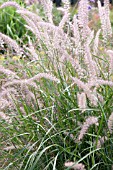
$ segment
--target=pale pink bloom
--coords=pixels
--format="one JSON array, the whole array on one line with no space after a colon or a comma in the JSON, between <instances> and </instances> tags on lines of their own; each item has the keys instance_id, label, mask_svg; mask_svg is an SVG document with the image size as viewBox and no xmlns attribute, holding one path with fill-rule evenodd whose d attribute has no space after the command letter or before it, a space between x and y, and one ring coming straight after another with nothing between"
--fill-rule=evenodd
<instances>
[{"instance_id":1,"label":"pale pink bloom","mask_svg":"<svg viewBox=\"0 0 113 170\"><path fill-rule=\"evenodd\" d=\"M28 52L29 50L30 55L32 56L32 60L34 61L39 59L39 57L36 51L34 46L33 45L31 40L29 36L28 37L28 41L29 39L28 44L29 42L29 47L24 47Z\"/></svg>"},{"instance_id":2,"label":"pale pink bloom","mask_svg":"<svg viewBox=\"0 0 113 170\"><path fill-rule=\"evenodd\" d=\"M64 166L65 164L65 167L69 167L75 170L85 170L85 166L81 163L77 164L74 162L65 162Z\"/></svg>"},{"instance_id":3,"label":"pale pink bloom","mask_svg":"<svg viewBox=\"0 0 113 170\"><path fill-rule=\"evenodd\" d=\"M99 39L100 34L101 30L102 29L99 29L96 34L94 41L93 50L93 54L96 55L97 55L98 51Z\"/></svg>"},{"instance_id":4,"label":"pale pink bloom","mask_svg":"<svg viewBox=\"0 0 113 170\"><path fill-rule=\"evenodd\" d=\"M68 13L70 9L70 1L68 0L62 0L64 4L64 9L66 13Z\"/></svg>"},{"instance_id":5,"label":"pale pink bloom","mask_svg":"<svg viewBox=\"0 0 113 170\"><path fill-rule=\"evenodd\" d=\"M82 111L83 113L86 109L87 105L86 97L86 94L83 92L84 93L79 94L81 93L77 93L77 99L79 108L83 110Z\"/></svg>"},{"instance_id":6,"label":"pale pink bloom","mask_svg":"<svg viewBox=\"0 0 113 170\"><path fill-rule=\"evenodd\" d=\"M98 87L102 85L104 85L113 86L113 82L111 81L100 79L93 79L95 80L91 79L87 84L89 88L89 89L93 87L93 86Z\"/></svg>"},{"instance_id":7,"label":"pale pink bloom","mask_svg":"<svg viewBox=\"0 0 113 170\"><path fill-rule=\"evenodd\" d=\"M92 105L97 106L98 100L97 96L95 96L97 95L93 93L90 88L89 84L87 83L82 82L82 81L75 77L72 77L72 81L73 80L75 84L77 84L78 87L83 90L85 94L86 94Z\"/></svg>"},{"instance_id":8,"label":"pale pink bloom","mask_svg":"<svg viewBox=\"0 0 113 170\"><path fill-rule=\"evenodd\" d=\"M36 1L38 0L25 0L26 5L32 5L34 3L40 3L40 0Z\"/></svg>"},{"instance_id":9,"label":"pale pink bloom","mask_svg":"<svg viewBox=\"0 0 113 170\"><path fill-rule=\"evenodd\" d=\"M44 9L45 12L49 22L53 24L53 17L52 12L53 8L53 4L51 0L42 0L41 3L43 5Z\"/></svg>"},{"instance_id":10,"label":"pale pink bloom","mask_svg":"<svg viewBox=\"0 0 113 170\"><path fill-rule=\"evenodd\" d=\"M105 136L104 136L100 138L99 139L97 143L97 148L101 148L104 143L108 138Z\"/></svg>"},{"instance_id":11,"label":"pale pink bloom","mask_svg":"<svg viewBox=\"0 0 113 170\"><path fill-rule=\"evenodd\" d=\"M96 82L99 86L102 85L106 85L113 86L113 82L111 81L105 80L101 80L97 79Z\"/></svg>"},{"instance_id":12,"label":"pale pink bloom","mask_svg":"<svg viewBox=\"0 0 113 170\"><path fill-rule=\"evenodd\" d=\"M57 10L62 12L64 14L65 13L65 9L62 7L58 7Z\"/></svg>"},{"instance_id":13,"label":"pale pink bloom","mask_svg":"<svg viewBox=\"0 0 113 170\"><path fill-rule=\"evenodd\" d=\"M11 145L13 146L8 146L4 148L3 149L3 150L8 151L18 149L21 147L17 146Z\"/></svg>"},{"instance_id":14,"label":"pale pink bloom","mask_svg":"<svg viewBox=\"0 0 113 170\"><path fill-rule=\"evenodd\" d=\"M80 34L79 29L77 16L75 15L74 14L73 21L73 30L74 36L76 41L78 41L79 43L80 39ZM76 40L76 37L78 39Z\"/></svg>"},{"instance_id":15,"label":"pale pink bloom","mask_svg":"<svg viewBox=\"0 0 113 170\"><path fill-rule=\"evenodd\" d=\"M113 111L109 117L108 122L108 126L110 133L113 133Z\"/></svg>"},{"instance_id":16,"label":"pale pink bloom","mask_svg":"<svg viewBox=\"0 0 113 170\"><path fill-rule=\"evenodd\" d=\"M69 14L67 13L65 13L62 19L59 24L59 28L62 29L64 28L65 24L66 24L69 17Z\"/></svg>"},{"instance_id":17,"label":"pale pink bloom","mask_svg":"<svg viewBox=\"0 0 113 170\"><path fill-rule=\"evenodd\" d=\"M83 125L81 131L80 129L80 133L78 139L79 141L83 139L84 136L87 132L90 126L94 124L97 126L98 126L98 118L93 116L91 116L87 118Z\"/></svg>"},{"instance_id":18,"label":"pale pink bloom","mask_svg":"<svg viewBox=\"0 0 113 170\"><path fill-rule=\"evenodd\" d=\"M91 31L90 31L88 36L86 40L86 44L84 44L90 47L92 42L94 39L94 30L93 30Z\"/></svg>"},{"instance_id":19,"label":"pale pink bloom","mask_svg":"<svg viewBox=\"0 0 113 170\"><path fill-rule=\"evenodd\" d=\"M79 49L81 48L81 43L80 36L80 32L78 24L78 20L76 15L74 15L73 20L72 30L73 30L74 37L73 41L74 39L76 50L77 52L75 53L79 53Z\"/></svg>"},{"instance_id":20,"label":"pale pink bloom","mask_svg":"<svg viewBox=\"0 0 113 170\"><path fill-rule=\"evenodd\" d=\"M10 102L7 100L3 98L1 98L0 101L0 108L1 110L5 109L5 108L10 106Z\"/></svg>"},{"instance_id":21,"label":"pale pink bloom","mask_svg":"<svg viewBox=\"0 0 113 170\"><path fill-rule=\"evenodd\" d=\"M67 22L68 23L69 23L70 11L69 12L70 8L70 4L69 0L63 0L64 5L63 9L64 13L64 15L60 23L59 24L59 28L62 29L63 29L63 28Z\"/></svg>"},{"instance_id":22,"label":"pale pink bloom","mask_svg":"<svg viewBox=\"0 0 113 170\"><path fill-rule=\"evenodd\" d=\"M22 8L18 5L19 4L13 1L9 1L4 3L0 6L0 8L4 8L10 6L12 6L19 10L20 9Z\"/></svg>"},{"instance_id":23,"label":"pale pink bloom","mask_svg":"<svg viewBox=\"0 0 113 170\"><path fill-rule=\"evenodd\" d=\"M76 71L80 78L85 77L83 76L84 74L84 69L82 69L77 58L72 58L71 55L67 54L69 53L64 53L62 57L61 58L64 62L65 60L69 61L72 65L73 67Z\"/></svg>"},{"instance_id":24,"label":"pale pink bloom","mask_svg":"<svg viewBox=\"0 0 113 170\"><path fill-rule=\"evenodd\" d=\"M18 80L14 80L10 82L6 82L8 83L4 84L4 87L15 85L22 85L20 86L28 85L32 86L36 88L37 88L37 87L36 83L32 82L36 80L38 81L42 78L44 78L55 82L58 83L60 82L59 79L58 79L54 76L48 73L40 73L31 78L27 79Z\"/></svg>"},{"instance_id":25,"label":"pale pink bloom","mask_svg":"<svg viewBox=\"0 0 113 170\"><path fill-rule=\"evenodd\" d=\"M41 79L42 78L44 78L55 82L58 83L60 82L59 79L58 79L54 76L48 73L40 73L31 78L27 80L28 82Z\"/></svg>"},{"instance_id":26,"label":"pale pink bloom","mask_svg":"<svg viewBox=\"0 0 113 170\"><path fill-rule=\"evenodd\" d=\"M18 79L20 78L16 75L16 73L10 70L5 68L1 65L0 66L0 72L1 72L6 75L9 76L11 76Z\"/></svg>"},{"instance_id":27,"label":"pale pink bloom","mask_svg":"<svg viewBox=\"0 0 113 170\"><path fill-rule=\"evenodd\" d=\"M113 72L113 51L111 50L107 50L107 54L109 55L109 73L112 74Z\"/></svg>"},{"instance_id":28,"label":"pale pink bloom","mask_svg":"<svg viewBox=\"0 0 113 170\"><path fill-rule=\"evenodd\" d=\"M35 22L28 17L28 16L21 14L23 18L24 18L28 25L25 25L27 29L28 29L34 33L39 40L41 40L41 37L40 32ZM20 11L19 10L19 12L20 12Z\"/></svg>"},{"instance_id":29,"label":"pale pink bloom","mask_svg":"<svg viewBox=\"0 0 113 170\"><path fill-rule=\"evenodd\" d=\"M4 113L5 112L0 112L0 117L8 123L12 123L12 122L11 118Z\"/></svg>"},{"instance_id":30,"label":"pale pink bloom","mask_svg":"<svg viewBox=\"0 0 113 170\"><path fill-rule=\"evenodd\" d=\"M81 33L83 41L86 39L89 34L90 30L88 26L89 20L89 9L88 11L89 1L87 0L80 0L78 10L78 22L79 26L81 29Z\"/></svg>"},{"instance_id":31,"label":"pale pink bloom","mask_svg":"<svg viewBox=\"0 0 113 170\"><path fill-rule=\"evenodd\" d=\"M96 77L96 71L93 59L92 58L92 57L89 46L88 46L86 43L85 48L84 61L88 70L89 76L89 78L95 79ZM96 64L96 63L95 62L95 64Z\"/></svg>"},{"instance_id":32,"label":"pale pink bloom","mask_svg":"<svg viewBox=\"0 0 113 170\"><path fill-rule=\"evenodd\" d=\"M106 42L108 39L109 38L112 36L112 29L110 20L109 15L110 15L109 6L109 0L105 0L105 2L103 3L105 3L104 7L102 7L100 1L98 1L98 5L99 13L101 24L104 41Z\"/></svg>"},{"instance_id":33,"label":"pale pink bloom","mask_svg":"<svg viewBox=\"0 0 113 170\"><path fill-rule=\"evenodd\" d=\"M32 21L36 23L37 22L42 22L43 21L40 16L39 16L36 14L25 9L19 9L21 10L16 10L16 12L22 15L25 15L29 17Z\"/></svg>"},{"instance_id":34,"label":"pale pink bloom","mask_svg":"<svg viewBox=\"0 0 113 170\"><path fill-rule=\"evenodd\" d=\"M20 54L20 48L18 44L17 44L15 40L11 39L9 36L5 35L4 34L0 32L0 37L4 42L6 44L12 48L14 49L17 54Z\"/></svg>"},{"instance_id":35,"label":"pale pink bloom","mask_svg":"<svg viewBox=\"0 0 113 170\"><path fill-rule=\"evenodd\" d=\"M81 26L86 28L88 25L89 18L88 17L88 12L89 14L88 7L89 3L88 0L80 0L78 10L78 18L80 26Z\"/></svg>"},{"instance_id":36,"label":"pale pink bloom","mask_svg":"<svg viewBox=\"0 0 113 170\"><path fill-rule=\"evenodd\" d=\"M33 88L37 88L37 87L36 83L32 82L28 82L27 79L23 79L19 80L14 80L10 82L7 82L2 86L5 87L17 85L22 85L20 86L25 85L29 85L35 87Z\"/></svg>"}]
</instances>

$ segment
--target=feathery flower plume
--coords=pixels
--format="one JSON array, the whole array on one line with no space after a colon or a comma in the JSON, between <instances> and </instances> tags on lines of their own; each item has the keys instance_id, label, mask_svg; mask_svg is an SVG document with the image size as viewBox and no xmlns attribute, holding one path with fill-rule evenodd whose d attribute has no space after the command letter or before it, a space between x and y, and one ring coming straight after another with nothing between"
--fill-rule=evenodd
<instances>
[{"instance_id":1,"label":"feathery flower plume","mask_svg":"<svg viewBox=\"0 0 113 170\"><path fill-rule=\"evenodd\" d=\"M67 13L65 13L62 19L59 24L59 28L62 29L64 28L65 24L66 24L69 17L69 14Z\"/></svg>"},{"instance_id":2,"label":"feathery flower plume","mask_svg":"<svg viewBox=\"0 0 113 170\"><path fill-rule=\"evenodd\" d=\"M18 85L22 85L20 86L24 85L28 85L31 86L35 88L37 88L37 87L36 83L32 82L27 82L27 80L26 79L23 79L19 80L14 80L10 82L6 82L3 87L11 86Z\"/></svg>"},{"instance_id":3,"label":"feathery flower plume","mask_svg":"<svg viewBox=\"0 0 113 170\"><path fill-rule=\"evenodd\" d=\"M112 33L112 29L110 20L109 15L110 14L109 7L109 0L105 0L104 3L104 7L101 6L101 3L102 2L98 1L98 5L99 13L101 24L104 41L106 42L109 37L111 37Z\"/></svg>"},{"instance_id":4,"label":"feathery flower plume","mask_svg":"<svg viewBox=\"0 0 113 170\"><path fill-rule=\"evenodd\" d=\"M79 46L80 42L80 34L79 29L77 16L75 15L74 14L73 21L73 25L72 25L74 37L76 47Z\"/></svg>"},{"instance_id":5,"label":"feathery flower plume","mask_svg":"<svg viewBox=\"0 0 113 170\"><path fill-rule=\"evenodd\" d=\"M21 149L24 147L29 148L27 149L31 149L29 145L30 143L26 146L27 145L23 146L19 145L14 145L8 146L4 148L3 149L3 150L8 151L12 150ZM33 148L32 147L32 149L33 149Z\"/></svg>"},{"instance_id":6,"label":"feathery flower plume","mask_svg":"<svg viewBox=\"0 0 113 170\"><path fill-rule=\"evenodd\" d=\"M107 54L108 54L110 58L109 59L109 73L112 74L113 72L113 51L111 50L107 50Z\"/></svg>"},{"instance_id":7,"label":"feathery flower plume","mask_svg":"<svg viewBox=\"0 0 113 170\"><path fill-rule=\"evenodd\" d=\"M97 148L101 148L104 143L108 138L105 136L104 136L100 138L97 143Z\"/></svg>"},{"instance_id":8,"label":"feathery flower plume","mask_svg":"<svg viewBox=\"0 0 113 170\"><path fill-rule=\"evenodd\" d=\"M90 91L89 87L86 85L88 84L86 84L79 79L75 77L72 77L72 81L73 80L76 85L77 83L77 86L81 89L82 89L86 92Z\"/></svg>"},{"instance_id":9,"label":"feathery flower plume","mask_svg":"<svg viewBox=\"0 0 113 170\"><path fill-rule=\"evenodd\" d=\"M75 52L76 56L81 56L83 49L81 38L81 32L79 26L79 20L77 19L77 15L75 15L74 14L72 27L74 38L72 36L75 46Z\"/></svg>"},{"instance_id":10,"label":"feathery flower plume","mask_svg":"<svg viewBox=\"0 0 113 170\"><path fill-rule=\"evenodd\" d=\"M48 28L50 32L51 31L55 32L56 28L58 31L62 31L58 29L58 27L52 24L47 22L42 21L37 23L38 24L37 27L41 28L42 26L44 30L46 28L47 30Z\"/></svg>"},{"instance_id":11,"label":"feathery flower plume","mask_svg":"<svg viewBox=\"0 0 113 170\"><path fill-rule=\"evenodd\" d=\"M24 18L28 25L25 25L27 29L28 29L34 33L38 39L41 39L40 33L38 29L38 27L37 27L35 22L33 22L33 20L28 17L25 15L24 15L21 13L20 12L20 11L20 10L16 12L19 12L21 15L23 18ZM22 9L21 11L22 12Z\"/></svg>"},{"instance_id":12,"label":"feathery flower plume","mask_svg":"<svg viewBox=\"0 0 113 170\"><path fill-rule=\"evenodd\" d=\"M9 36L5 35L4 34L0 32L0 38L9 46L14 49L17 54L20 54L20 48L18 44L17 45L16 41L12 40Z\"/></svg>"},{"instance_id":13,"label":"feathery flower plume","mask_svg":"<svg viewBox=\"0 0 113 170\"><path fill-rule=\"evenodd\" d=\"M108 120L108 126L110 133L113 133L113 112L112 112Z\"/></svg>"},{"instance_id":14,"label":"feathery flower plume","mask_svg":"<svg viewBox=\"0 0 113 170\"><path fill-rule=\"evenodd\" d=\"M4 8L8 6L13 6L18 10L16 12L20 14L21 14L21 16L25 19L29 26L25 26L34 33L37 37L38 38L40 38L41 40L40 33L39 34L38 29L35 24L36 21L42 21L40 17L33 13L28 11L28 10L22 8L15 2L7 2L3 4L2 4L1 8ZM14 41L14 39L12 43L11 42L10 39L8 40L9 37L7 36L6 38L4 37L1 38L6 42L7 41L10 41L9 46L10 44L11 43L11 45ZM18 51L15 47L14 45L15 51L17 50ZM6 41L4 40L5 38L6 40ZM1 32L0 35L1 37Z\"/></svg>"},{"instance_id":15,"label":"feathery flower plume","mask_svg":"<svg viewBox=\"0 0 113 170\"><path fill-rule=\"evenodd\" d=\"M17 96L17 90L14 88L7 88L9 89L5 88L2 88L0 95L0 98L3 98L7 96L7 94L9 94L13 92L13 94L16 94Z\"/></svg>"},{"instance_id":16,"label":"feathery flower plume","mask_svg":"<svg viewBox=\"0 0 113 170\"><path fill-rule=\"evenodd\" d=\"M2 112L0 112L0 117L8 123L12 123L12 122L11 118L4 113Z\"/></svg>"},{"instance_id":17,"label":"feathery flower plume","mask_svg":"<svg viewBox=\"0 0 113 170\"><path fill-rule=\"evenodd\" d=\"M19 9L23 9L18 5L19 4L13 1L9 1L4 3L0 6L0 8L4 8L10 6L14 7L19 10Z\"/></svg>"},{"instance_id":18,"label":"feathery flower plume","mask_svg":"<svg viewBox=\"0 0 113 170\"><path fill-rule=\"evenodd\" d=\"M107 27L105 21L105 12L104 7L101 6L101 2L99 1L98 0L98 5L99 13L101 24L103 36L103 37L106 42L107 34Z\"/></svg>"},{"instance_id":19,"label":"feathery flower plume","mask_svg":"<svg viewBox=\"0 0 113 170\"><path fill-rule=\"evenodd\" d=\"M95 79L96 77L96 70L93 59L92 58L92 57L89 46L87 45L86 44L85 49L84 60L87 67L88 68L89 78ZM95 64L96 64L96 63L95 62Z\"/></svg>"},{"instance_id":20,"label":"feathery flower plume","mask_svg":"<svg viewBox=\"0 0 113 170\"><path fill-rule=\"evenodd\" d=\"M99 29L96 34L94 41L93 52L94 55L97 55L98 51L99 40L99 36L101 31L101 29Z\"/></svg>"},{"instance_id":21,"label":"feathery flower plume","mask_svg":"<svg viewBox=\"0 0 113 170\"><path fill-rule=\"evenodd\" d=\"M89 29L90 30L88 26L89 20L89 9L88 11L89 1L87 0L80 0L78 10L78 22L79 26L81 29L81 34L83 39L86 39L89 33Z\"/></svg>"},{"instance_id":22,"label":"feathery flower plume","mask_svg":"<svg viewBox=\"0 0 113 170\"><path fill-rule=\"evenodd\" d=\"M70 7L70 1L68 0L63 0L65 13L69 13Z\"/></svg>"},{"instance_id":23,"label":"feathery flower plume","mask_svg":"<svg viewBox=\"0 0 113 170\"><path fill-rule=\"evenodd\" d=\"M64 163L65 167L70 167L71 169L78 170L85 170L85 166L81 163L77 164L74 162L65 162L65 165Z\"/></svg>"},{"instance_id":24,"label":"feathery flower plume","mask_svg":"<svg viewBox=\"0 0 113 170\"><path fill-rule=\"evenodd\" d=\"M81 67L77 58L75 58L75 59L71 57L72 56L67 53L63 53L63 56L61 57L62 61L66 61L65 60L69 61L72 65L73 67L76 71L80 78L83 78L84 76L84 74L85 70L81 68Z\"/></svg>"},{"instance_id":25,"label":"feathery flower plume","mask_svg":"<svg viewBox=\"0 0 113 170\"><path fill-rule=\"evenodd\" d=\"M3 110L7 107L11 106L10 105L10 102L7 100L3 98L1 98L0 101L0 109Z\"/></svg>"},{"instance_id":26,"label":"feathery flower plume","mask_svg":"<svg viewBox=\"0 0 113 170\"><path fill-rule=\"evenodd\" d=\"M12 145L13 146L10 146L3 148L3 150L8 151L18 149L20 148L20 146L16 146Z\"/></svg>"},{"instance_id":27,"label":"feathery flower plume","mask_svg":"<svg viewBox=\"0 0 113 170\"><path fill-rule=\"evenodd\" d=\"M45 12L49 22L53 24L53 17L52 12L53 8L53 4L51 0L41 0L41 4L43 5L44 9Z\"/></svg>"},{"instance_id":28,"label":"feathery flower plume","mask_svg":"<svg viewBox=\"0 0 113 170\"><path fill-rule=\"evenodd\" d=\"M4 87L15 85L21 85L21 86L25 85L29 85L34 87L37 88L37 85L32 81L39 80L42 78L48 79L57 83L60 83L59 79L58 79L52 75L47 73L40 73L31 78L27 79L18 80L14 80L11 82L6 82L8 83L4 84Z\"/></svg>"},{"instance_id":29,"label":"feathery flower plume","mask_svg":"<svg viewBox=\"0 0 113 170\"><path fill-rule=\"evenodd\" d=\"M33 61L36 60L38 60L39 59L38 54L37 54L35 49L33 45L29 36L28 37L28 41L29 39L28 44L29 42L29 47L23 47L28 51L29 51L31 56L32 56Z\"/></svg>"},{"instance_id":30,"label":"feathery flower plume","mask_svg":"<svg viewBox=\"0 0 113 170\"><path fill-rule=\"evenodd\" d=\"M58 7L57 10L62 12L63 15L65 13L65 9L62 7Z\"/></svg>"},{"instance_id":31,"label":"feathery flower plume","mask_svg":"<svg viewBox=\"0 0 113 170\"><path fill-rule=\"evenodd\" d=\"M107 16L109 17L110 12L109 7L109 0L104 0L104 5Z\"/></svg>"},{"instance_id":32,"label":"feathery flower plume","mask_svg":"<svg viewBox=\"0 0 113 170\"><path fill-rule=\"evenodd\" d=\"M113 82L111 81L99 79L94 79L96 80L91 80L87 83L89 88L89 89L93 87L94 85L96 88L102 85L104 85L113 86Z\"/></svg>"},{"instance_id":33,"label":"feathery flower plume","mask_svg":"<svg viewBox=\"0 0 113 170\"><path fill-rule=\"evenodd\" d=\"M25 0L26 5L31 5L35 3L40 3L40 0L36 1L38 0Z\"/></svg>"},{"instance_id":34,"label":"feathery flower plume","mask_svg":"<svg viewBox=\"0 0 113 170\"><path fill-rule=\"evenodd\" d=\"M57 83L60 83L59 79L58 79L54 76L50 74L46 73L40 73L31 78L26 81L30 82L36 80L38 80L42 78L43 78L53 81Z\"/></svg>"},{"instance_id":35,"label":"feathery flower plume","mask_svg":"<svg viewBox=\"0 0 113 170\"><path fill-rule=\"evenodd\" d=\"M16 12L22 15L25 15L31 19L32 21L36 23L37 22L42 22L43 21L40 16L39 16L36 14L25 9L19 9L21 10L16 10Z\"/></svg>"},{"instance_id":36,"label":"feathery flower plume","mask_svg":"<svg viewBox=\"0 0 113 170\"><path fill-rule=\"evenodd\" d=\"M63 10L64 8L64 15L60 23L59 22L59 27L61 30L64 26L66 22L67 24L69 21L70 11L69 13L70 8L70 4L69 0L63 0L64 6Z\"/></svg>"},{"instance_id":37,"label":"feathery flower plume","mask_svg":"<svg viewBox=\"0 0 113 170\"><path fill-rule=\"evenodd\" d=\"M16 74L16 73L10 70L6 69L2 66L0 64L0 72L1 72L7 75L8 76L13 76L15 78L19 79L19 78Z\"/></svg>"},{"instance_id":38,"label":"feathery flower plume","mask_svg":"<svg viewBox=\"0 0 113 170\"><path fill-rule=\"evenodd\" d=\"M90 46L91 43L94 38L94 30L92 30L89 34L89 35L86 42L87 46Z\"/></svg>"},{"instance_id":39,"label":"feathery flower plume","mask_svg":"<svg viewBox=\"0 0 113 170\"><path fill-rule=\"evenodd\" d=\"M96 95L90 90L89 83L85 83L78 79L79 78L73 77L72 76L72 80L73 80L75 84L77 84L78 87L83 90L85 94L86 94L92 105L97 106L98 99Z\"/></svg>"},{"instance_id":40,"label":"feathery flower plume","mask_svg":"<svg viewBox=\"0 0 113 170\"><path fill-rule=\"evenodd\" d=\"M87 105L86 97L86 94L83 92L84 93L79 94L81 93L77 93L77 99L79 108L83 110L82 111L83 113L86 109Z\"/></svg>"},{"instance_id":41,"label":"feathery flower plume","mask_svg":"<svg viewBox=\"0 0 113 170\"><path fill-rule=\"evenodd\" d=\"M97 79L96 82L95 86L97 83L97 86L104 85L113 86L113 82L111 81L103 80Z\"/></svg>"},{"instance_id":42,"label":"feathery flower plume","mask_svg":"<svg viewBox=\"0 0 113 170\"><path fill-rule=\"evenodd\" d=\"M29 103L30 105L31 101L35 100L35 95L29 90L28 86L25 86L25 84L21 84L21 89L23 96L24 98L25 96L25 101L26 101L28 105Z\"/></svg>"},{"instance_id":43,"label":"feathery flower plume","mask_svg":"<svg viewBox=\"0 0 113 170\"><path fill-rule=\"evenodd\" d=\"M89 21L88 16L89 11L88 13L88 7L89 3L88 0L80 0L78 10L78 17L79 23L83 28L83 26L87 27L88 23L88 19Z\"/></svg>"},{"instance_id":44,"label":"feathery flower plume","mask_svg":"<svg viewBox=\"0 0 113 170\"><path fill-rule=\"evenodd\" d=\"M98 126L98 118L93 116L91 116L87 118L83 125L78 138L79 141L83 139L84 136L87 132L90 126L94 124L97 126Z\"/></svg>"}]
</instances>

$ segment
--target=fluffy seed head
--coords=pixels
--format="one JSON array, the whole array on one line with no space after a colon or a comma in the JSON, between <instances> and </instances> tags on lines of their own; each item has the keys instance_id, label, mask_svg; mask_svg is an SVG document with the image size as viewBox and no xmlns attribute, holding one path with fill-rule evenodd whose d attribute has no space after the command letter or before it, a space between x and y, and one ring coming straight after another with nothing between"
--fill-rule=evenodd
<instances>
[{"instance_id":1,"label":"fluffy seed head","mask_svg":"<svg viewBox=\"0 0 113 170\"><path fill-rule=\"evenodd\" d=\"M83 125L78 138L79 142L82 138L83 139L84 136L88 130L89 127L94 124L97 126L98 126L98 118L93 116L91 116L87 118Z\"/></svg>"},{"instance_id":2,"label":"fluffy seed head","mask_svg":"<svg viewBox=\"0 0 113 170\"><path fill-rule=\"evenodd\" d=\"M75 170L85 170L85 166L81 163L77 164L73 162L65 162L64 166L65 164L65 167L70 167Z\"/></svg>"}]
</instances>

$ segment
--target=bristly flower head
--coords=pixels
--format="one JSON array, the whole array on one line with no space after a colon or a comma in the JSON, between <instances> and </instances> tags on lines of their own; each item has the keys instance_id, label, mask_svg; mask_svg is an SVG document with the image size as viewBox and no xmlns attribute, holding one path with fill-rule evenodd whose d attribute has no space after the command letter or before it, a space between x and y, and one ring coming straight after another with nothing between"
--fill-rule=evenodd
<instances>
[{"instance_id":1,"label":"bristly flower head","mask_svg":"<svg viewBox=\"0 0 113 170\"><path fill-rule=\"evenodd\" d=\"M101 6L101 2L99 1L98 0L98 5L99 13L101 24L103 36L105 43L112 35L112 29L110 20L109 15L110 15L109 4L109 0L104 0L104 7Z\"/></svg>"},{"instance_id":2,"label":"bristly flower head","mask_svg":"<svg viewBox=\"0 0 113 170\"><path fill-rule=\"evenodd\" d=\"M85 170L85 166L81 163L77 164L73 162L65 162L65 167L69 167L75 170Z\"/></svg>"},{"instance_id":3,"label":"bristly flower head","mask_svg":"<svg viewBox=\"0 0 113 170\"><path fill-rule=\"evenodd\" d=\"M97 148L101 148L102 146L108 138L105 136L104 136L100 138L97 143Z\"/></svg>"},{"instance_id":4,"label":"bristly flower head","mask_svg":"<svg viewBox=\"0 0 113 170\"><path fill-rule=\"evenodd\" d=\"M53 8L53 4L51 0L41 0L41 4L43 5L45 13L46 13L47 17L49 22L53 24L53 17L52 12Z\"/></svg>"},{"instance_id":5,"label":"bristly flower head","mask_svg":"<svg viewBox=\"0 0 113 170\"><path fill-rule=\"evenodd\" d=\"M1 5L0 8L4 8L10 6L14 7L19 10L20 9L22 8L18 5L18 3L11 1L7 2L6 2Z\"/></svg>"},{"instance_id":6,"label":"bristly flower head","mask_svg":"<svg viewBox=\"0 0 113 170\"><path fill-rule=\"evenodd\" d=\"M87 105L86 97L86 94L84 92L80 94L79 92L77 95L77 99L79 108L83 110L82 111L83 113L86 109Z\"/></svg>"},{"instance_id":7,"label":"bristly flower head","mask_svg":"<svg viewBox=\"0 0 113 170\"><path fill-rule=\"evenodd\" d=\"M0 118L1 118L7 122L8 123L12 123L12 122L11 118L4 113L0 111Z\"/></svg>"},{"instance_id":8,"label":"bristly flower head","mask_svg":"<svg viewBox=\"0 0 113 170\"><path fill-rule=\"evenodd\" d=\"M89 20L89 14L88 16L89 12L88 8L89 4L89 1L87 0L80 0L79 4L78 13L78 18L79 24L82 29L81 31L83 39L87 38L87 36L89 32L88 24Z\"/></svg>"},{"instance_id":9,"label":"bristly flower head","mask_svg":"<svg viewBox=\"0 0 113 170\"><path fill-rule=\"evenodd\" d=\"M14 49L17 54L20 54L20 50L21 52L19 45L15 42L17 41L15 41L8 36L3 34L3 33L0 32L0 39L2 39L6 45L7 44L9 46Z\"/></svg>"},{"instance_id":10,"label":"bristly flower head","mask_svg":"<svg viewBox=\"0 0 113 170\"><path fill-rule=\"evenodd\" d=\"M82 138L83 139L84 136L88 130L89 127L94 124L97 126L98 126L98 118L93 116L91 116L87 118L83 125L78 138L79 142Z\"/></svg>"},{"instance_id":11,"label":"bristly flower head","mask_svg":"<svg viewBox=\"0 0 113 170\"><path fill-rule=\"evenodd\" d=\"M108 126L110 133L113 133L113 114L112 112L108 120Z\"/></svg>"}]
</instances>

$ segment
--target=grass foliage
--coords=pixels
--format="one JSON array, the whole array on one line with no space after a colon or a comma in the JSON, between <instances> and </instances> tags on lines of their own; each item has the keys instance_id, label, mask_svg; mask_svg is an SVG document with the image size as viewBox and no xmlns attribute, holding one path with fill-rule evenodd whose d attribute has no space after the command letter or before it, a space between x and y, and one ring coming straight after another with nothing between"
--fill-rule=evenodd
<instances>
[{"instance_id":1,"label":"grass foliage","mask_svg":"<svg viewBox=\"0 0 113 170\"><path fill-rule=\"evenodd\" d=\"M2 111L4 112L8 119L0 118L0 162L1 170L64 170L68 170L72 167L65 167L63 163L70 161L74 162L77 164L81 163L84 164L87 170L111 170L113 165L113 135L110 133L108 125L108 120L113 110L113 88L108 85L99 85L98 92L103 98L102 102L98 100L98 104L96 106L92 105L87 96L87 106L84 112L80 106L79 108L77 94L83 91L72 81L71 77L75 77L79 78L77 73L70 61L61 61L58 57L56 51L54 53L54 59L49 58L49 55L47 47L44 41L38 44L37 37L30 31L25 28L26 22L20 15L16 13L14 8L8 7L4 9L0 9L0 31L5 34L18 41L24 50L22 56L15 54L13 50L9 50L6 44L0 48L2 48L0 56L0 63L4 68L14 72L19 78L19 80L24 79L29 79L40 73L50 73L60 80L60 84L45 78L34 80L36 87L29 85L27 90L17 84L11 85L12 90L6 93L3 98L5 103L7 99L11 104L4 107ZM99 66L101 75L99 76L105 80L112 81L113 74L105 76L104 72L108 72L109 64L108 57L105 51L111 49L112 51L112 41L103 42L102 33L99 37L100 43L98 48L99 52L98 55L94 55ZM92 124L84 136L82 140L78 141L78 136L83 125L87 118L92 116L98 118L98 126ZM7 86L4 86L7 83L13 82L14 78L9 75L11 74L6 74L1 71L0 78L1 90L0 94L1 98L4 91L4 87L8 90ZM29 36L31 39L34 47L38 56L38 60L33 60L32 53L28 53L27 47L29 46ZM47 19L41 5L33 6L33 5L27 8L31 11L36 12L37 7L42 18L47 22ZM58 25L62 17L61 13L54 7L53 11L54 15L53 17L55 25ZM92 28L97 29L97 25L100 26L100 20L96 24L93 17ZM72 16L78 11L73 9L72 9ZM18 3L26 8L26 5L19 1ZM67 24L64 29L67 33ZM69 35L73 34L70 30ZM82 57L79 61L83 62ZM7 121L11 118L11 122Z\"/></svg>"}]
</instances>

